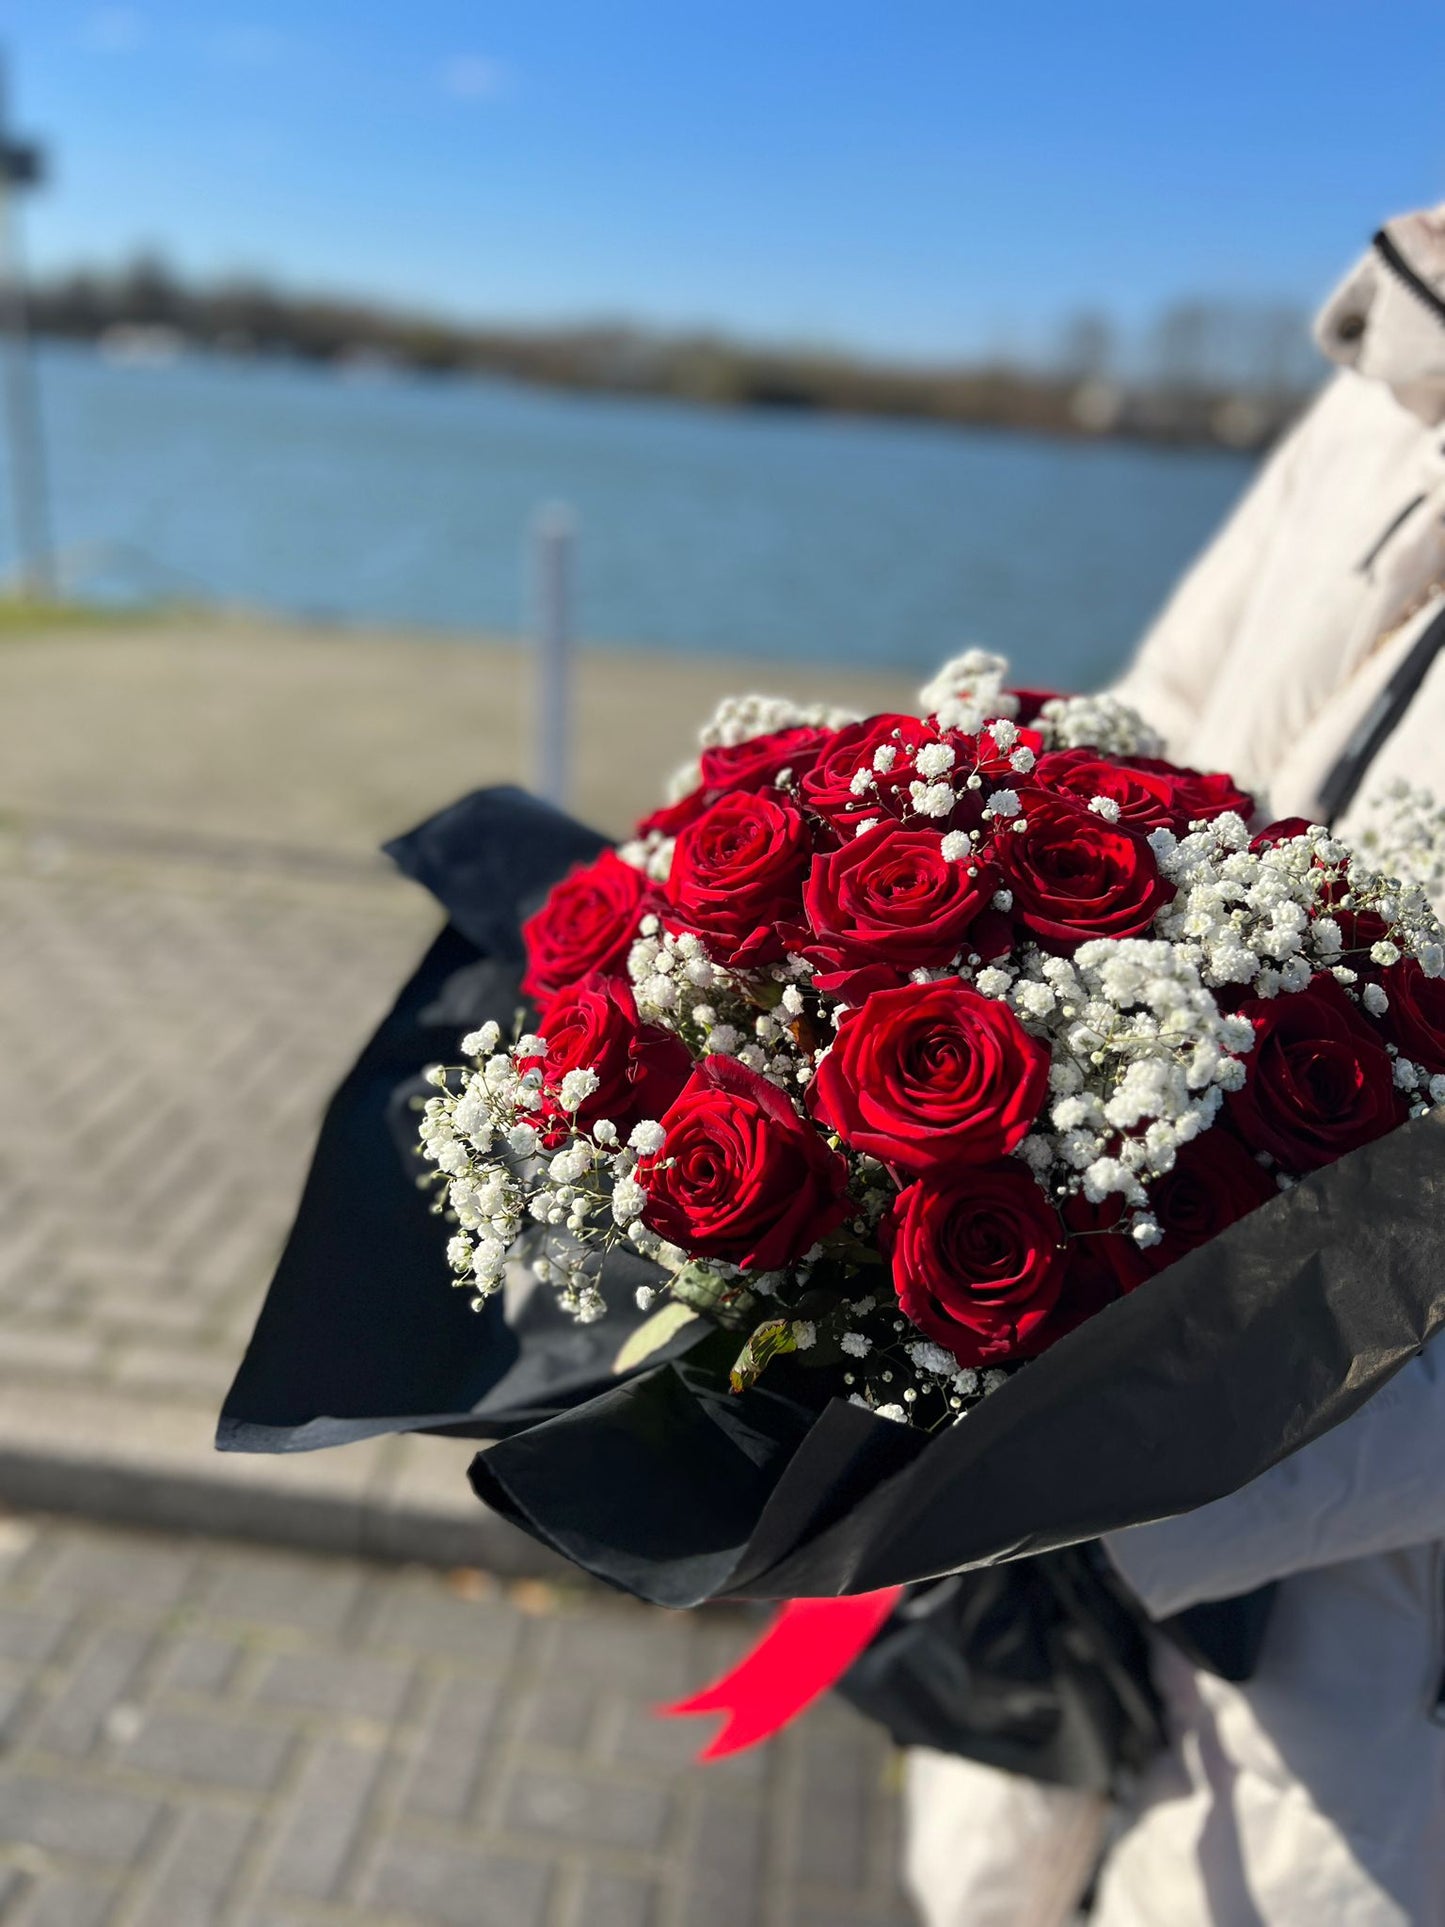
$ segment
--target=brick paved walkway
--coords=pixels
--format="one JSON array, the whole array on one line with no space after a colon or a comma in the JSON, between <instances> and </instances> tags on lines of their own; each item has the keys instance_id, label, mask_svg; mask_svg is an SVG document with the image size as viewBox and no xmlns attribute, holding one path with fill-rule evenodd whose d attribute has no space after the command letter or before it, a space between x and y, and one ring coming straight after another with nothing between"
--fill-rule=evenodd
<instances>
[{"instance_id":1,"label":"brick paved walkway","mask_svg":"<svg viewBox=\"0 0 1445 1927\"><path fill-rule=\"evenodd\" d=\"M694 1685L738 1651L750 1624L739 1613L672 1615L526 1582L508 1591L471 1573L452 1576L33 1520L0 1518L0 1921L12 1927L396 1927L895 1927L911 1918L893 1886L896 1817L887 1751L873 1728L831 1702L769 1747L704 1770L689 1765L701 1723L654 1721L650 1705Z\"/></svg>"}]
</instances>

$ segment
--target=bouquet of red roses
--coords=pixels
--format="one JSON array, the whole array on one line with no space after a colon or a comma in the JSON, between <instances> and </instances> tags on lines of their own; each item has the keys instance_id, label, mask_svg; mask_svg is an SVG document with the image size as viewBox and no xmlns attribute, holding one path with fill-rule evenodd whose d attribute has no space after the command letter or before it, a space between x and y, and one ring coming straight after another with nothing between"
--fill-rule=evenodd
<instances>
[{"instance_id":1,"label":"bouquet of red roses","mask_svg":"<svg viewBox=\"0 0 1445 1927\"><path fill-rule=\"evenodd\" d=\"M480 1304L519 1258L584 1323L603 1315L602 1271L620 1249L657 1267L637 1295L653 1318L626 1346L628 1364L687 1331L732 1335L726 1382L738 1396L791 1360L788 1382L930 1433L963 1422L1029 1360L1312 1172L1422 1114L1445 1095L1445 939L1421 887L1369 868L1323 829L1294 821L1251 832L1254 802L1228 778L1165 763L1137 717L1108 700L1025 699L1004 689L1001 660L974 652L949 665L925 694L929 713L850 721L755 700L725 707L676 800L641 825L634 841L572 870L525 925L528 990L539 1016L507 1037L493 1020L463 1040L471 1069L434 1071L420 1136L454 1227L448 1256Z\"/></svg>"},{"instance_id":2,"label":"bouquet of red roses","mask_svg":"<svg viewBox=\"0 0 1445 1927\"><path fill-rule=\"evenodd\" d=\"M399 865L440 897L451 919L331 1104L293 1232L220 1424L225 1449L300 1450L392 1429L440 1429L498 1440L472 1467L473 1487L495 1510L610 1582L662 1603L869 1592L1068 1546L1220 1497L1345 1417L1445 1321L1445 1205L1438 1103L1445 1094L1445 948L1429 902L1444 881L1442 815L1407 797L1356 852L1304 821L1269 825L1230 779L1172 767L1137 718L1114 702L1008 692L1001 662L974 653L950 665L925 694L924 715L857 719L753 699L724 707L672 801L619 850L518 792L477 792L390 847ZM397 1150L416 1172L417 1105L432 1195L403 1180ZM463 1292L439 1289L448 1256Z\"/></svg>"},{"instance_id":3,"label":"bouquet of red roses","mask_svg":"<svg viewBox=\"0 0 1445 1927\"><path fill-rule=\"evenodd\" d=\"M868 1593L953 1573L870 1652L864 1702L903 1735L1094 1785L1154 1740L1141 1637L1077 1547L1102 1532L1221 1497L1350 1413L1445 1321L1445 1203L1438 1103L1445 1094L1445 950L1429 903L1445 892L1445 812L1401 796L1356 851L1301 820L1269 825L1233 781L1169 765L1139 719L1113 702L1006 691L1001 662L974 653L950 665L925 694L925 714L854 718L753 699L724 706L672 798L620 850L518 791L476 792L389 847L399 866L440 898L450 919L331 1103L294 1227L220 1425L225 1450L303 1450L389 1430L438 1429L498 1440L473 1466L473 1487L498 1512L609 1582L659 1602ZM1247 1668L1255 1609L1188 1639L1212 1664ZM818 1685L817 1629L808 1622L788 1663ZM1027 1656L1023 1719L1003 1734L1021 1653ZM983 1677L997 1685L979 1731L970 1726ZM415 1186L418 1108L430 1185ZM1038 1752L1044 1690L1058 1715ZM439 1289L448 1256L463 1292Z\"/></svg>"}]
</instances>

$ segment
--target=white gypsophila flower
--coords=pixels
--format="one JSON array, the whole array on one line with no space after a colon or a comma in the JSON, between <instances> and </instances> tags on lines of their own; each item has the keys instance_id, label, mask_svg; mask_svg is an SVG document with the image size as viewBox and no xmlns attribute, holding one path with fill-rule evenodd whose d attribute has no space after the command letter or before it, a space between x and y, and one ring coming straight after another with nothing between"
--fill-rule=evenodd
<instances>
[{"instance_id":1,"label":"white gypsophila flower","mask_svg":"<svg viewBox=\"0 0 1445 1927\"><path fill-rule=\"evenodd\" d=\"M828 705L802 705L785 698L752 694L724 698L700 732L700 743L704 749L737 747L756 738L792 728L809 727L839 729L859 719L856 712Z\"/></svg>"},{"instance_id":2,"label":"white gypsophila flower","mask_svg":"<svg viewBox=\"0 0 1445 1927\"><path fill-rule=\"evenodd\" d=\"M913 809L920 815L933 818L947 817L956 806L957 799L951 786L945 782L928 782L916 781L910 784L909 793Z\"/></svg>"},{"instance_id":3,"label":"white gypsophila flower","mask_svg":"<svg viewBox=\"0 0 1445 1927\"><path fill-rule=\"evenodd\" d=\"M654 1120L643 1120L635 1125L629 1136L628 1144L631 1149L645 1156L655 1155L661 1151L666 1141L666 1134L661 1124Z\"/></svg>"},{"instance_id":4,"label":"white gypsophila flower","mask_svg":"<svg viewBox=\"0 0 1445 1927\"><path fill-rule=\"evenodd\" d=\"M651 1310L660 1295L659 1291L653 1287L643 1285L636 1288L634 1299L637 1308L645 1312Z\"/></svg>"},{"instance_id":5,"label":"white gypsophila flower","mask_svg":"<svg viewBox=\"0 0 1445 1927\"><path fill-rule=\"evenodd\" d=\"M953 1377L958 1371L957 1360L946 1349L930 1341L921 1341L905 1346L907 1355L918 1370L936 1375Z\"/></svg>"},{"instance_id":6,"label":"white gypsophila flower","mask_svg":"<svg viewBox=\"0 0 1445 1927\"><path fill-rule=\"evenodd\" d=\"M908 1415L905 1407L899 1403L890 1402L872 1408L876 1417L898 1423L907 1423ZM857 1401L866 1405L866 1401Z\"/></svg>"},{"instance_id":7,"label":"white gypsophila flower","mask_svg":"<svg viewBox=\"0 0 1445 1927\"><path fill-rule=\"evenodd\" d=\"M633 1220L641 1216L647 1201L646 1193L642 1186L632 1178L622 1178L614 1185L612 1196L612 1217L618 1225L630 1225Z\"/></svg>"},{"instance_id":8,"label":"white gypsophila flower","mask_svg":"<svg viewBox=\"0 0 1445 1927\"><path fill-rule=\"evenodd\" d=\"M811 1349L816 1341L816 1326L812 1321L802 1320L794 1320L791 1327L795 1348L800 1351Z\"/></svg>"},{"instance_id":9,"label":"white gypsophila flower","mask_svg":"<svg viewBox=\"0 0 1445 1927\"><path fill-rule=\"evenodd\" d=\"M1366 984L1361 994L1361 1001L1367 1011L1374 1016L1381 1017L1387 1013L1389 1006L1389 999L1385 990L1380 984L1372 982Z\"/></svg>"},{"instance_id":10,"label":"white gypsophila flower","mask_svg":"<svg viewBox=\"0 0 1445 1927\"><path fill-rule=\"evenodd\" d=\"M840 1347L846 1355L856 1358L866 1357L872 1348L872 1341L864 1334L852 1331L845 1331L840 1338Z\"/></svg>"},{"instance_id":11,"label":"white gypsophila flower","mask_svg":"<svg viewBox=\"0 0 1445 1927\"><path fill-rule=\"evenodd\" d=\"M956 759L956 753L951 745L942 742L925 744L915 753L914 764L920 778L933 779L945 777L953 767Z\"/></svg>"},{"instance_id":12,"label":"white gypsophila flower","mask_svg":"<svg viewBox=\"0 0 1445 1927\"><path fill-rule=\"evenodd\" d=\"M985 815L1008 819L1016 817L1020 814L1020 802L1017 792L1011 789L1000 789L991 793L987 799L985 807Z\"/></svg>"},{"instance_id":13,"label":"white gypsophila flower","mask_svg":"<svg viewBox=\"0 0 1445 1927\"><path fill-rule=\"evenodd\" d=\"M1119 804L1116 799L1103 795L1095 795L1089 800L1088 809L1109 823L1117 823L1121 813Z\"/></svg>"},{"instance_id":14,"label":"white gypsophila flower","mask_svg":"<svg viewBox=\"0 0 1445 1927\"><path fill-rule=\"evenodd\" d=\"M972 647L947 662L920 692L920 701L925 713L934 716L942 728L975 733L989 720L1012 719L1018 711L1017 698L1003 689L1003 680L1008 668L1007 658Z\"/></svg>"},{"instance_id":15,"label":"white gypsophila flower","mask_svg":"<svg viewBox=\"0 0 1445 1927\"><path fill-rule=\"evenodd\" d=\"M495 1021L490 1020L478 1029L467 1034L461 1041L461 1052L467 1058L478 1059L490 1056L497 1048L501 1037L500 1027Z\"/></svg>"},{"instance_id":16,"label":"white gypsophila flower","mask_svg":"<svg viewBox=\"0 0 1445 1927\"><path fill-rule=\"evenodd\" d=\"M600 1078L597 1072L590 1068L568 1070L562 1079L558 1094L560 1104L565 1111L575 1111L600 1088Z\"/></svg>"},{"instance_id":17,"label":"white gypsophila flower","mask_svg":"<svg viewBox=\"0 0 1445 1927\"><path fill-rule=\"evenodd\" d=\"M1041 732L1049 749L1091 747L1109 756L1161 755L1164 748L1162 740L1144 721L1138 712L1110 695L1051 698L1044 703L1033 726Z\"/></svg>"},{"instance_id":18,"label":"white gypsophila flower","mask_svg":"<svg viewBox=\"0 0 1445 1927\"><path fill-rule=\"evenodd\" d=\"M943 836L940 847L944 859L949 862L957 862L967 860L972 854L972 842L966 832L958 831L950 831Z\"/></svg>"},{"instance_id":19,"label":"white gypsophila flower","mask_svg":"<svg viewBox=\"0 0 1445 1927\"><path fill-rule=\"evenodd\" d=\"M993 997L1002 997L1010 988L1013 980L1011 972L996 966L988 966L979 971L974 981L975 987L982 995Z\"/></svg>"}]
</instances>

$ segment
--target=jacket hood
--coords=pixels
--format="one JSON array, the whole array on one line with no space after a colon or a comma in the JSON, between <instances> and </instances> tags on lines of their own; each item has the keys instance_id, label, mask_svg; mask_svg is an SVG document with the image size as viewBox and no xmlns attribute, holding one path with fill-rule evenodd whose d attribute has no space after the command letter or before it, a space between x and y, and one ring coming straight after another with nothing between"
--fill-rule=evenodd
<instances>
[{"instance_id":1,"label":"jacket hood","mask_svg":"<svg viewBox=\"0 0 1445 1927\"><path fill-rule=\"evenodd\" d=\"M1391 219L1376 235L1370 249L1348 273L1321 310L1315 324L1316 341L1328 359L1388 386L1403 405L1429 424L1445 421L1445 206Z\"/></svg>"}]
</instances>

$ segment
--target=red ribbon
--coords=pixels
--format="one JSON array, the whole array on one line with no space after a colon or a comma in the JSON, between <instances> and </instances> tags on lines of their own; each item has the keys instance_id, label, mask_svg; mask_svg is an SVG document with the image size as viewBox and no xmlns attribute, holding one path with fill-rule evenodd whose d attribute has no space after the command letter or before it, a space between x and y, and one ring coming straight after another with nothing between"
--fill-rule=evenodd
<instances>
[{"instance_id":1,"label":"red ribbon","mask_svg":"<svg viewBox=\"0 0 1445 1927\"><path fill-rule=\"evenodd\" d=\"M698 1756L700 1761L718 1759L747 1748L775 1734L836 1682L873 1638L903 1593L901 1586L854 1596L795 1600L786 1604L758 1641L736 1666L699 1694L657 1710L665 1717L721 1712L727 1716L720 1730Z\"/></svg>"}]
</instances>

